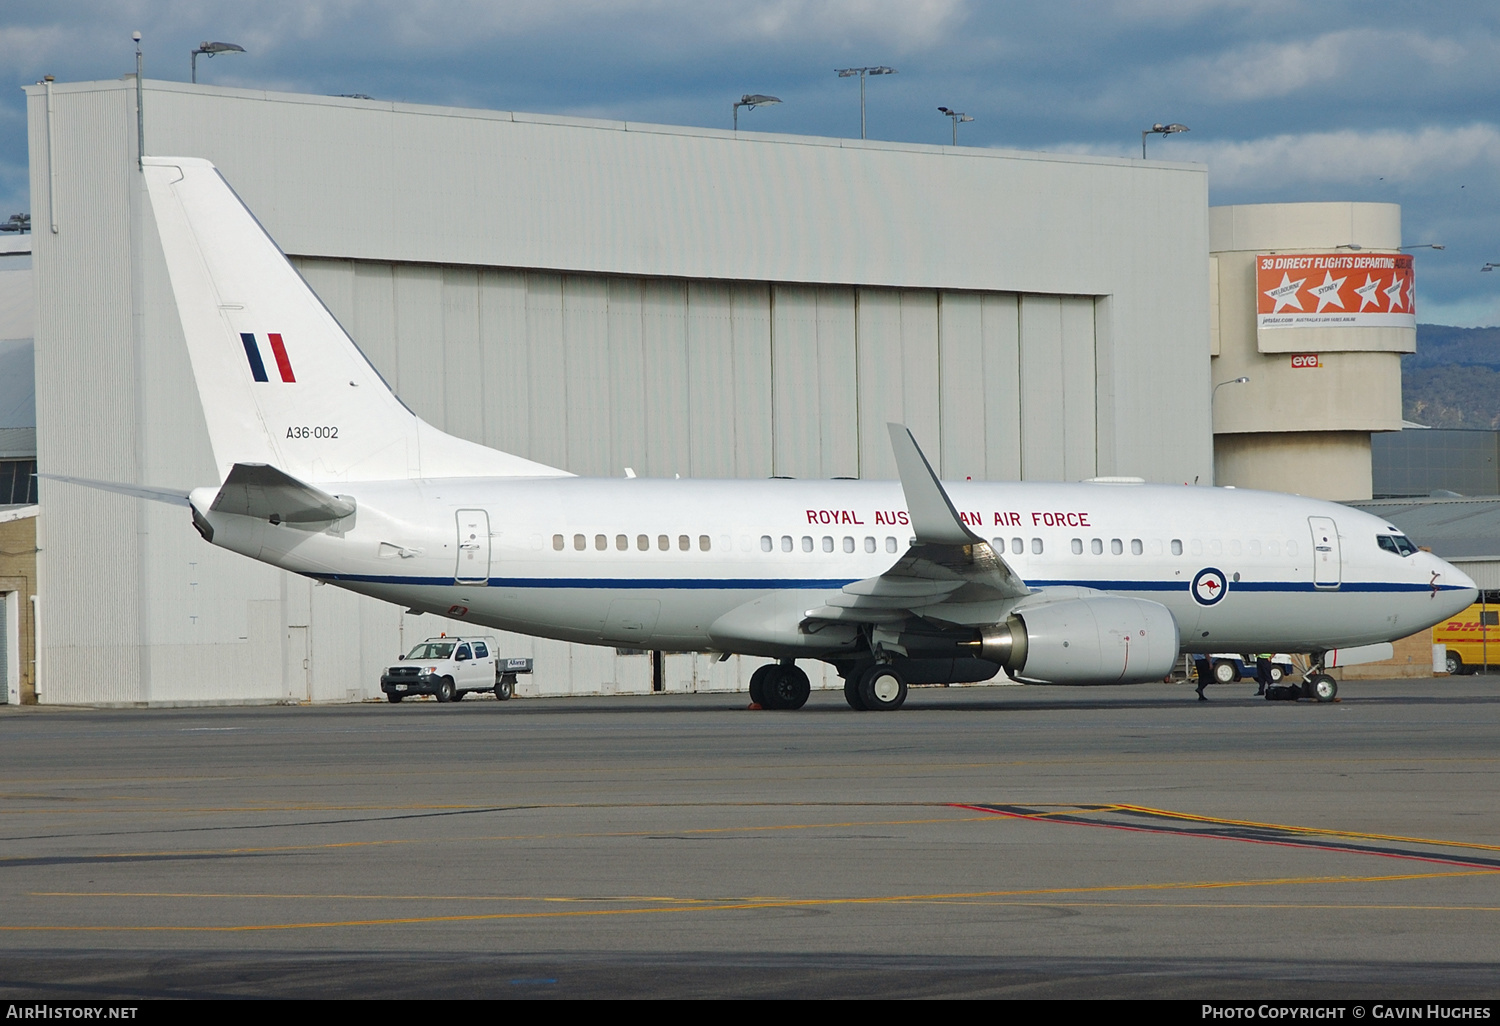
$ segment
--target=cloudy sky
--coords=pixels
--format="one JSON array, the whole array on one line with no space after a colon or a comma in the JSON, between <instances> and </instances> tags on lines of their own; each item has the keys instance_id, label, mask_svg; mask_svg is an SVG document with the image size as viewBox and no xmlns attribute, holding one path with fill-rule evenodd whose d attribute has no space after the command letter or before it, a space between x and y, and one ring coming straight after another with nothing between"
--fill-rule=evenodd
<instances>
[{"instance_id":1,"label":"cloudy sky","mask_svg":"<svg viewBox=\"0 0 1500 1026\"><path fill-rule=\"evenodd\" d=\"M1151 155L1207 163L1213 204L1327 199L1400 202L1406 243L1444 243L1445 251L1416 250L1420 320L1468 326L1500 324L1500 273L1480 274L1482 264L1500 259L1500 5L1491 0L1446 0L1442 4L1295 0L1103 0L1042 3L957 0L743 0L733 3L667 0L235 0L5 0L0 5L0 72L11 80L0 106L0 217L29 208L22 86L50 73L61 81L111 78L133 71L132 29L143 31L148 78L188 80L190 49L203 40L236 41L249 53L199 60L200 82L247 87L728 128L732 101L747 91L775 94L784 104L741 113L741 127L832 136L859 134L858 84L835 76L835 67L885 64L899 71L867 84L870 137L946 144L952 127L935 108L945 104L975 117L959 131L965 145L1138 156L1141 130L1156 122L1181 122L1192 132L1150 142Z\"/></svg>"}]
</instances>

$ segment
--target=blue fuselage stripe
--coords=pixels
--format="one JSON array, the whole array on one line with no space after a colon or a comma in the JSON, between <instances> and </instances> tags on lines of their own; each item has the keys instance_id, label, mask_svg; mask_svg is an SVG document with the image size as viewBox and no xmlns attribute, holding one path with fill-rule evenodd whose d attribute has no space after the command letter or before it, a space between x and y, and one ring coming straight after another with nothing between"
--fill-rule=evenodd
<instances>
[{"instance_id":1,"label":"blue fuselage stripe","mask_svg":"<svg viewBox=\"0 0 1500 1026\"><path fill-rule=\"evenodd\" d=\"M489 578L487 582L461 582L448 578L322 573L313 573L306 576L331 582L429 587L486 586L493 588L536 589L684 590L763 591L794 589L823 590L842 588L857 579L692 578ZM1265 582L1235 582L1228 587L1230 592L1321 592L1398 593L1431 591L1432 585L1415 582L1346 582L1336 588L1320 588L1310 582L1269 581ZM1083 587L1109 592L1183 592L1189 590L1189 582L1164 582L1117 580L1043 580L1028 582L1032 587ZM1438 584L1438 591L1458 590L1456 586Z\"/></svg>"}]
</instances>

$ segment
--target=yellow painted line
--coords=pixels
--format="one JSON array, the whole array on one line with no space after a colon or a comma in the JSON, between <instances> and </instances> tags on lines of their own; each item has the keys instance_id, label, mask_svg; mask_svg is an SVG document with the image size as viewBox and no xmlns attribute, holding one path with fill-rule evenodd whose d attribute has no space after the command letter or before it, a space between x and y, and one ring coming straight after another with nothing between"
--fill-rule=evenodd
<instances>
[{"instance_id":1,"label":"yellow painted line","mask_svg":"<svg viewBox=\"0 0 1500 1026\"><path fill-rule=\"evenodd\" d=\"M589 896L445 895L343 893L58 891L30 892L27 896L101 898L113 897L202 899L206 898L308 900L530 901L583 903L617 901L678 903L791 901L804 900L833 904L854 901L940 901L1008 897L1148 891L1399 882L1463 877L1500 875L1500 870L1479 869L1469 870L1358 876L1310 876L1264 879L1118 884L1093 886L900 895L864 898L832 899L796 899L751 895L735 899L629 895Z\"/></svg>"},{"instance_id":2,"label":"yellow painted line","mask_svg":"<svg viewBox=\"0 0 1500 1026\"><path fill-rule=\"evenodd\" d=\"M0 933L53 932L235 933L469 922L677 914L684 912L751 911L787 908L890 904L951 904L960 903L944 895L923 896L758 900L637 909L607 909L558 912L510 912L455 915L399 917L216 926L105 926L101 925L63 926L0 926ZM1500 906L1466 906L1375 904L1282 903L1167 903L987 901L986 905L1032 907L1163 908L1187 908L1229 911L1265 909L1298 910L1500 912ZM966 898L969 903L984 895Z\"/></svg>"},{"instance_id":3,"label":"yellow painted line","mask_svg":"<svg viewBox=\"0 0 1500 1026\"><path fill-rule=\"evenodd\" d=\"M1212 824L1255 828L1273 830L1302 835L1352 838L1491 851L1500 851L1500 846L1470 842L1369 833L1314 827L1266 823L1219 818L1126 804L1119 804L1112 807L1119 810L1141 812L1165 818Z\"/></svg>"},{"instance_id":4,"label":"yellow painted line","mask_svg":"<svg viewBox=\"0 0 1500 1026\"><path fill-rule=\"evenodd\" d=\"M142 851L70 856L98 860L125 859L130 858L257 854L296 851L307 851L447 842L500 842L511 841L647 837L669 835L681 836L690 835L826 829L877 826L949 824L979 822L1002 822L1002 817L986 815L974 817L950 817L927 819L864 821L679 829L665 827L649 830L605 832L550 833L439 838L427 837L338 842L316 844L165 851ZM42 855L0 855L0 862L25 861L49 857Z\"/></svg>"}]
</instances>

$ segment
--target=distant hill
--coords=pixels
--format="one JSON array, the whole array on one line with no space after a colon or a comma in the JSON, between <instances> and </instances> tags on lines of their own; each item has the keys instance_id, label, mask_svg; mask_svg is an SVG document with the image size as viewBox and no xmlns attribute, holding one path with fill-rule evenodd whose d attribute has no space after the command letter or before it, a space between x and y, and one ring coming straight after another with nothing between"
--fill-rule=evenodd
<instances>
[{"instance_id":1,"label":"distant hill","mask_svg":"<svg viewBox=\"0 0 1500 1026\"><path fill-rule=\"evenodd\" d=\"M1403 416L1409 420L1433 427L1500 430L1500 327L1467 328L1422 324L1417 328L1417 352L1402 357Z\"/></svg>"}]
</instances>

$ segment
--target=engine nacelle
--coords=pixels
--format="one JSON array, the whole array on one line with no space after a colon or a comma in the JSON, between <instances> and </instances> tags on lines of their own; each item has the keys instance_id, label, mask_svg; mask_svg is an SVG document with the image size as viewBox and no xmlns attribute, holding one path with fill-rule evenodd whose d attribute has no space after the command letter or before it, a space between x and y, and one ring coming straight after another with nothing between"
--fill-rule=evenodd
<instances>
[{"instance_id":1,"label":"engine nacelle","mask_svg":"<svg viewBox=\"0 0 1500 1026\"><path fill-rule=\"evenodd\" d=\"M1175 620L1165 605L1142 599L1101 595L1022 607L1003 624L981 630L978 657L1002 664L1012 678L1023 682L1080 685L1141 683L1163 679L1173 668L1179 653L1179 634Z\"/></svg>"}]
</instances>

